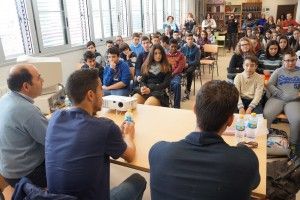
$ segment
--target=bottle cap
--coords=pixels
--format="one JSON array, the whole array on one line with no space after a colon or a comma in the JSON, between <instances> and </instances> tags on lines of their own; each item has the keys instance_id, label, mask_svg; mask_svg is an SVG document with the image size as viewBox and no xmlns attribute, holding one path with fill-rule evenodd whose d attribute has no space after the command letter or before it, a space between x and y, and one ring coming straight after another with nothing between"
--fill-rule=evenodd
<instances>
[{"instance_id":1,"label":"bottle cap","mask_svg":"<svg viewBox=\"0 0 300 200\"><path fill-rule=\"evenodd\" d=\"M253 117L257 116L256 115L256 113L252 112L251 115Z\"/></svg>"},{"instance_id":2,"label":"bottle cap","mask_svg":"<svg viewBox=\"0 0 300 200\"><path fill-rule=\"evenodd\" d=\"M239 116L240 119L243 119L244 117L243 113L242 115L241 113Z\"/></svg>"}]
</instances>

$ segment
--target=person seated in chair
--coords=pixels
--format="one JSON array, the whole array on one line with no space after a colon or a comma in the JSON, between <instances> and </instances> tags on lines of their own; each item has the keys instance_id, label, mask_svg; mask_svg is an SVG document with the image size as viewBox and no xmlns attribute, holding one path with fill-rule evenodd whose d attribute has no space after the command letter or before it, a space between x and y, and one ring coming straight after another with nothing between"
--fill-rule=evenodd
<instances>
[{"instance_id":1,"label":"person seated in chair","mask_svg":"<svg viewBox=\"0 0 300 200\"><path fill-rule=\"evenodd\" d=\"M194 44L193 38L193 34L189 33L186 37L186 41L187 43L181 48L181 52L183 53L186 58L186 63L185 68L187 69L183 72L186 74L187 82L187 84L185 92L185 97L184 95L183 100L188 100L190 95L191 87L194 75L196 68L199 64L200 60L200 51L196 44Z\"/></svg>"},{"instance_id":2,"label":"person seated in chair","mask_svg":"<svg viewBox=\"0 0 300 200\"><path fill-rule=\"evenodd\" d=\"M253 112L257 113L261 113L264 111L260 102L263 94L264 84L264 80L262 76L257 73L256 72L258 61L257 57L253 55L249 55L244 58L244 64L243 62L244 71L241 73L237 74L234 80L234 83L239 93L238 112L241 114L250 114Z\"/></svg>"},{"instance_id":3,"label":"person seated in chair","mask_svg":"<svg viewBox=\"0 0 300 200\"><path fill-rule=\"evenodd\" d=\"M166 53L161 45L153 45L146 60L145 61L142 66L141 75L142 75L140 83L140 87L135 88L133 97L137 98L137 102L140 104L143 104L159 106L169 106L169 97L167 96L166 89L170 86L171 74L171 67L167 59Z\"/></svg>"},{"instance_id":4,"label":"person seated in chair","mask_svg":"<svg viewBox=\"0 0 300 200\"><path fill-rule=\"evenodd\" d=\"M275 70L272 74L268 83L267 84L267 88L271 95L266 104L264 108L264 116L267 120L267 125L269 129L272 123L276 118L276 116L284 111L288 119L290 127L290 135L291 151L292 157L295 155L300 157L300 93L300 67L296 65L297 57L294 51L290 48L283 56L283 66Z\"/></svg>"},{"instance_id":5,"label":"person seated in chair","mask_svg":"<svg viewBox=\"0 0 300 200\"><path fill-rule=\"evenodd\" d=\"M99 78L100 78L102 82L103 80L103 74L104 68L97 62L96 61L95 55L94 53L90 51L86 51L83 56L84 57L84 61L85 63L86 64L82 65L81 69L83 69L96 68L99 72Z\"/></svg>"},{"instance_id":6,"label":"person seated in chair","mask_svg":"<svg viewBox=\"0 0 300 200\"><path fill-rule=\"evenodd\" d=\"M167 55L168 60L172 67L172 74L171 85L171 89L174 93L174 108L180 108L181 94L181 72L182 74L186 62L184 54L178 50L178 44L176 39L171 39L170 42L170 49Z\"/></svg>"},{"instance_id":7,"label":"person seated in chair","mask_svg":"<svg viewBox=\"0 0 300 200\"><path fill-rule=\"evenodd\" d=\"M129 90L131 75L130 70L128 64L124 61L120 59L119 54L119 50L117 47L113 47L109 49L108 50L108 58L109 64L105 66L104 70L103 81L103 87L102 85L103 91L105 96L109 95L113 95L128 96L129 94Z\"/></svg>"}]
</instances>

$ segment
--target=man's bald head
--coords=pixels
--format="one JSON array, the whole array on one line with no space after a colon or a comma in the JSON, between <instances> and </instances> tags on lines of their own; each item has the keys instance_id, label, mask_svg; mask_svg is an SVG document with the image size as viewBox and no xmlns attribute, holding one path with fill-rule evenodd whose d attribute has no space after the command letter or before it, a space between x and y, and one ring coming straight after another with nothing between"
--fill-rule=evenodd
<instances>
[{"instance_id":1,"label":"man's bald head","mask_svg":"<svg viewBox=\"0 0 300 200\"><path fill-rule=\"evenodd\" d=\"M42 83L43 81L35 66L31 64L18 64L10 69L9 76L7 80L8 88L12 91L21 92L33 98L38 97L41 93L42 87Z\"/></svg>"}]
</instances>

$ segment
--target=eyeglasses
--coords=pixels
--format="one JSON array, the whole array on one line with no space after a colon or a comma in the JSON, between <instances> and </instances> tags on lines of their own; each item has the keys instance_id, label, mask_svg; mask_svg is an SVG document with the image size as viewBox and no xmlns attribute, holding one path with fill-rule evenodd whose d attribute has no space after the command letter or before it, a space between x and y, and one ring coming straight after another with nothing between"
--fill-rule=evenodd
<instances>
[{"instance_id":1,"label":"eyeglasses","mask_svg":"<svg viewBox=\"0 0 300 200\"><path fill-rule=\"evenodd\" d=\"M288 63L292 63L298 60L296 59L293 59L289 60L283 60Z\"/></svg>"}]
</instances>

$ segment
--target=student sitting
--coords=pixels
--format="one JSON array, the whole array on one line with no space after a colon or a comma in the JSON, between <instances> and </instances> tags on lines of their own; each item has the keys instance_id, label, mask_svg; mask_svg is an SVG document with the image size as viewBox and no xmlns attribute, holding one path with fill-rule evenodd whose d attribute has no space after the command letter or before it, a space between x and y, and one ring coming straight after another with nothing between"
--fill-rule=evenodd
<instances>
[{"instance_id":1,"label":"student sitting","mask_svg":"<svg viewBox=\"0 0 300 200\"><path fill-rule=\"evenodd\" d=\"M193 41L193 34L189 33L186 37L186 41L187 43L181 48L181 52L185 55L186 59L186 63L185 67L186 69L185 71L187 80L187 84L185 92L185 97L184 95L183 100L188 100L190 94L192 82L193 80L194 72L196 69L197 65L199 65L200 57L201 55L199 49Z\"/></svg>"},{"instance_id":2,"label":"student sitting","mask_svg":"<svg viewBox=\"0 0 300 200\"><path fill-rule=\"evenodd\" d=\"M86 48L87 46L87 51L90 51L94 53L95 54L95 58L96 62L100 64L100 66L104 67L105 65L105 60L101 55L96 49L96 46L94 42L93 41L89 41L88 43L87 41Z\"/></svg>"},{"instance_id":3,"label":"student sitting","mask_svg":"<svg viewBox=\"0 0 300 200\"><path fill-rule=\"evenodd\" d=\"M211 44L211 42L208 38L208 35L206 31L204 30L202 30L200 36L197 41L198 46L199 45L201 53L201 58L204 58L206 56L208 55L204 55L204 45L207 44Z\"/></svg>"},{"instance_id":4,"label":"student sitting","mask_svg":"<svg viewBox=\"0 0 300 200\"><path fill-rule=\"evenodd\" d=\"M252 44L249 38L245 37L244 37L240 39L236 47L235 52L231 58L229 65L228 69L227 67L228 72L227 77L230 82L233 82L234 78L235 77L237 73L239 73L243 72L244 69L243 66L244 57L249 54L255 55L254 54Z\"/></svg>"},{"instance_id":5,"label":"student sitting","mask_svg":"<svg viewBox=\"0 0 300 200\"><path fill-rule=\"evenodd\" d=\"M83 69L95 68L97 69L99 73L99 78L101 79L101 83L103 80L103 73L104 69L97 61L96 63L95 54L90 51L86 51L83 56L84 58L84 59L85 64L80 68Z\"/></svg>"},{"instance_id":6,"label":"student sitting","mask_svg":"<svg viewBox=\"0 0 300 200\"><path fill-rule=\"evenodd\" d=\"M285 52L287 52L290 48L288 41L288 37L284 35L281 35L278 40L279 45L280 49L280 51L279 51L281 55L285 54Z\"/></svg>"},{"instance_id":7,"label":"student sitting","mask_svg":"<svg viewBox=\"0 0 300 200\"><path fill-rule=\"evenodd\" d=\"M153 45L151 49L147 58L143 64L141 73L142 77L140 83L140 87L135 89L133 97L136 97L139 104L143 104L159 106L169 106L169 99L166 92L166 88L170 87L171 73L171 68L166 56L166 53L161 45Z\"/></svg>"},{"instance_id":8,"label":"student sitting","mask_svg":"<svg viewBox=\"0 0 300 200\"><path fill-rule=\"evenodd\" d=\"M267 125L269 129L273 121L277 115L284 111L288 119L290 127L290 132L291 134L290 141L292 149L292 154L296 154L299 158L300 154L300 91L300 67L296 66L297 57L293 50L288 50L283 56L283 66L280 68L275 70L272 75L267 85L267 88L271 95L266 104L264 110L264 116L267 120Z\"/></svg>"},{"instance_id":9,"label":"student sitting","mask_svg":"<svg viewBox=\"0 0 300 200\"><path fill-rule=\"evenodd\" d=\"M112 40L108 40L107 39L106 43L105 47L106 45L106 50L104 55L103 58L104 56L105 65L109 64L108 63L108 54L107 50L110 48L114 47L114 42Z\"/></svg>"},{"instance_id":10,"label":"student sitting","mask_svg":"<svg viewBox=\"0 0 300 200\"><path fill-rule=\"evenodd\" d=\"M142 40L143 52L138 55L135 66L135 76L138 82L139 80L140 82L141 74L141 68L149 53L150 47L150 41L148 37L146 36L144 36L140 39Z\"/></svg>"},{"instance_id":11,"label":"student sitting","mask_svg":"<svg viewBox=\"0 0 300 200\"><path fill-rule=\"evenodd\" d=\"M136 57L137 57L135 53L131 51L131 50L128 44L126 43L122 43L124 44L121 44L119 48L120 52L120 58L122 59L126 62L130 69L131 74L131 78L133 81L135 70L134 65L136 61Z\"/></svg>"},{"instance_id":12,"label":"student sitting","mask_svg":"<svg viewBox=\"0 0 300 200\"><path fill-rule=\"evenodd\" d=\"M238 110L240 114L250 114L253 112L258 113L262 113L263 111L262 105L260 103L261 98L262 98L264 86L264 80L261 75L259 75L256 71L258 63L258 59L253 55L249 55L244 58L244 62L243 65L244 71L241 73L236 75L235 80L234 78L234 83L236 87L239 92L239 95Z\"/></svg>"},{"instance_id":13,"label":"student sitting","mask_svg":"<svg viewBox=\"0 0 300 200\"><path fill-rule=\"evenodd\" d=\"M175 142L161 141L153 145L149 152L150 176L151 198L154 200L189 200L193 199L210 200L245 200L250 199L251 191L257 187L260 181L258 161L257 157L251 149L243 145L231 146L226 143L221 136L228 126L232 125L234 118L234 113L238 100L238 92L234 85L225 81L215 80L206 83L202 86L197 94L194 108L194 112L196 116L195 130L190 133L183 139Z\"/></svg>"},{"instance_id":14,"label":"student sitting","mask_svg":"<svg viewBox=\"0 0 300 200\"><path fill-rule=\"evenodd\" d=\"M163 48L164 48L166 54L169 50L169 37L168 37L164 35L160 37L160 43Z\"/></svg>"},{"instance_id":15,"label":"student sitting","mask_svg":"<svg viewBox=\"0 0 300 200\"><path fill-rule=\"evenodd\" d=\"M282 57L280 54L279 50L280 48L278 43L276 40L272 40L267 44L266 53L261 55L259 58L259 64L258 73L263 74L269 77L271 73L278 68L280 68L282 63Z\"/></svg>"},{"instance_id":16,"label":"student sitting","mask_svg":"<svg viewBox=\"0 0 300 200\"><path fill-rule=\"evenodd\" d=\"M102 86L105 97L107 95L113 95L128 96L129 94L129 87L131 74L128 66L127 63L119 58L119 50L117 47L113 47L109 49L108 50L108 58L109 64L105 66L104 70L103 81L103 86Z\"/></svg>"},{"instance_id":17,"label":"student sitting","mask_svg":"<svg viewBox=\"0 0 300 200\"><path fill-rule=\"evenodd\" d=\"M135 54L137 56L141 53L143 52L143 48L140 42L140 34L138 33L133 33L132 36L132 42L129 46L130 48Z\"/></svg>"},{"instance_id":18,"label":"student sitting","mask_svg":"<svg viewBox=\"0 0 300 200\"><path fill-rule=\"evenodd\" d=\"M185 67L186 59L185 61L185 57L181 52L177 50L178 48L178 44L176 40L175 39L171 39L170 42L170 49L167 55L168 60L172 67L172 72L171 89L174 93L174 108L180 108L181 94L181 74L183 70Z\"/></svg>"}]
</instances>

